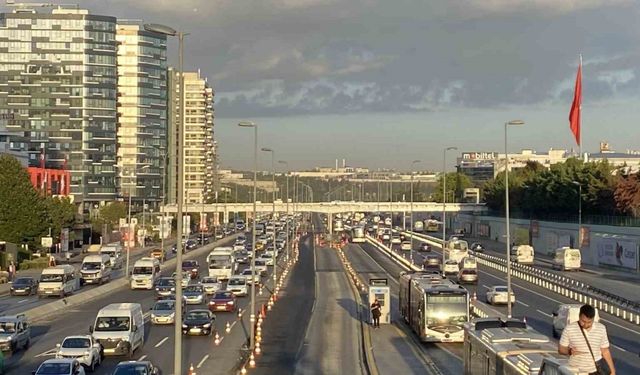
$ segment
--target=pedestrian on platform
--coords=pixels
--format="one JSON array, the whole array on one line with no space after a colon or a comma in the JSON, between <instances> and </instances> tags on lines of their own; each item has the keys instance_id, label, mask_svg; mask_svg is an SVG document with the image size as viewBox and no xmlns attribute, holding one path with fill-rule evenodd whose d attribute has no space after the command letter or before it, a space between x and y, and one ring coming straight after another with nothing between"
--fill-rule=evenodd
<instances>
[{"instance_id":1,"label":"pedestrian on platform","mask_svg":"<svg viewBox=\"0 0 640 375\"><path fill-rule=\"evenodd\" d=\"M376 297L371 305L371 313L373 321L373 324L374 328L379 328L379 324L381 313L381 305L378 299Z\"/></svg>"},{"instance_id":2,"label":"pedestrian on platform","mask_svg":"<svg viewBox=\"0 0 640 375\"><path fill-rule=\"evenodd\" d=\"M591 375L614 375L616 373L613 360L610 351L610 344L607 335L607 331L605 326L599 322L594 321L596 311L594 307L586 303L580 308L578 321L567 325L563 331L558 346L558 353L570 356L569 364Z\"/></svg>"},{"instance_id":3,"label":"pedestrian on platform","mask_svg":"<svg viewBox=\"0 0 640 375\"><path fill-rule=\"evenodd\" d=\"M16 268L15 265L13 261L11 261L8 267L8 281L11 282L12 282L16 272Z\"/></svg>"}]
</instances>

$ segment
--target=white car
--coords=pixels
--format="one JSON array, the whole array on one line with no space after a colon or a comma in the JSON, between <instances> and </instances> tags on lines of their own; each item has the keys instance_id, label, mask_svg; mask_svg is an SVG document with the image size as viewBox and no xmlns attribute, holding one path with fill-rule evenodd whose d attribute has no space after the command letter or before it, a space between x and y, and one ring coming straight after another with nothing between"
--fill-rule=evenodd
<instances>
[{"instance_id":1,"label":"white car","mask_svg":"<svg viewBox=\"0 0 640 375\"><path fill-rule=\"evenodd\" d=\"M191 279L191 273L189 272L184 272L183 270L182 275L182 283L181 281L182 288L184 288L188 286ZM176 274L175 271L172 275L172 278L176 279Z\"/></svg>"},{"instance_id":2,"label":"white car","mask_svg":"<svg viewBox=\"0 0 640 375\"><path fill-rule=\"evenodd\" d=\"M459 270L459 264L454 260L448 260L444 262L443 272L445 275L458 274Z\"/></svg>"},{"instance_id":3,"label":"white car","mask_svg":"<svg viewBox=\"0 0 640 375\"><path fill-rule=\"evenodd\" d=\"M562 334L565 327L569 324L577 322L579 318L579 311L582 305L580 304L559 304L552 312L553 321L552 326L552 336L555 338L559 338ZM596 314L593 320L597 322L600 320L598 309L596 309Z\"/></svg>"},{"instance_id":4,"label":"white car","mask_svg":"<svg viewBox=\"0 0 640 375\"><path fill-rule=\"evenodd\" d=\"M241 251L245 249L245 248L244 244L240 244L236 243L233 246L233 250L236 251Z\"/></svg>"},{"instance_id":5,"label":"white car","mask_svg":"<svg viewBox=\"0 0 640 375\"><path fill-rule=\"evenodd\" d=\"M391 237L391 243L394 244L401 244L402 241L400 235L396 233L393 233Z\"/></svg>"},{"instance_id":6,"label":"white car","mask_svg":"<svg viewBox=\"0 0 640 375\"><path fill-rule=\"evenodd\" d=\"M241 273L241 275L246 277L247 279L248 284L252 284L252 282L251 278L252 272L250 268L245 268ZM256 270L256 272L253 276L253 282L260 283L261 276L260 275L260 271Z\"/></svg>"},{"instance_id":7,"label":"white car","mask_svg":"<svg viewBox=\"0 0 640 375\"><path fill-rule=\"evenodd\" d=\"M255 272L258 273L262 276L266 276L268 271L267 265L265 261L266 260L260 259L262 258L259 258L255 259Z\"/></svg>"},{"instance_id":8,"label":"white car","mask_svg":"<svg viewBox=\"0 0 640 375\"><path fill-rule=\"evenodd\" d=\"M401 244L401 250L407 251L411 251L412 249L411 242L409 241L403 241Z\"/></svg>"},{"instance_id":9,"label":"white car","mask_svg":"<svg viewBox=\"0 0 640 375\"><path fill-rule=\"evenodd\" d=\"M47 375L51 374L60 375L86 375L83 365L76 359L68 358L62 358L58 359L50 359L45 361L39 366L37 370L32 373L35 375Z\"/></svg>"},{"instance_id":10,"label":"white car","mask_svg":"<svg viewBox=\"0 0 640 375\"><path fill-rule=\"evenodd\" d=\"M211 295L222 288L222 283L216 278L218 277L214 277L206 276L208 277L203 277L200 282L200 283L203 287L207 295Z\"/></svg>"},{"instance_id":11,"label":"white car","mask_svg":"<svg viewBox=\"0 0 640 375\"><path fill-rule=\"evenodd\" d=\"M226 289L231 292L238 296L245 296L248 294L247 279L245 276L239 275L234 275L229 278Z\"/></svg>"},{"instance_id":12,"label":"white car","mask_svg":"<svg viewBox=\"0 0 640 375\"><path fill-rule=\"evenodd\" d=\"M274 259L272 255L270 254L265 253L255 260L263 260L267 266L273 266L274 264Z\"/></svg>"},{"instance_id":13,"label":"white car","mask_svg":"<svg viewBox=\"0 0 640 375\"><path fill-rule=\"evenodd\" d=\"M508 291L507 286L492 286L486 294L486 299L487 303L492 304L507 304L509 300L508 299ZM515 303L515 295L512 290L510 298L511 303Z\"/></svg>"},{"instance_id":14,"label":"white car","mask_svg":"<svg viewBox=\"0 0 640 375\"><path fill-rule=\"evenodd\" d=\"M69 336L64 339L61 344L56 344L57 350L55 356L58 359L76 359L84 366L92 372L101 364L103 356L103 351L102 346L89 335L80 335L76 336Z\"/></svg>"}]
</instances>

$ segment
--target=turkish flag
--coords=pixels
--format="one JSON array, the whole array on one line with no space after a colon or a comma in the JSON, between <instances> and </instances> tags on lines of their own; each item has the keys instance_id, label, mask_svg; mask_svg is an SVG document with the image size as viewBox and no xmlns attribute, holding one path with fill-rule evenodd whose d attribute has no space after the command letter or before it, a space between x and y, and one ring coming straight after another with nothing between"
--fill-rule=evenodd
<instances>
[{"instance_id":1,"label":"turkish flag","mask_svg":"<svg viewBox=\"0 0 640 375\"><path fill-rule=\"evenodd\" d=\"M582 97L581 70L581 62L577 72L575 87L574 97L569 116L570 128L575 137L577 143L580 147L581 140L580 135L580 129L581 101Z\"/></svg>"}]
</instances>

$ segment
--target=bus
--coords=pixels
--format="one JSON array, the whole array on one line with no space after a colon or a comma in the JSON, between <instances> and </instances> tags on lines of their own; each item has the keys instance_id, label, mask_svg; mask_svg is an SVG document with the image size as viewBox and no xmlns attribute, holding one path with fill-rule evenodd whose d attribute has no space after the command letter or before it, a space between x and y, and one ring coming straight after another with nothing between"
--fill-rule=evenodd
<instances>
[{"instance_id":1,"label":"bus","mask_svg":"<svg viewBox=\"0 0 640 375\"><path fill-rule=\"evenodd\" d=\"M208 268L210 277L215 277L219 280L227 280L234 274L236 267L233 247L217 247L207 257Z\"/></svg>"},{"instance_id":2,"label":"bus","mask_svg":"<svg viewBox=\"0 0 640 375\"><path fill-rule=\"evenodd\" d=\"M355 243L362 243L366 241L365 236L365 231L363 226L356 226L352 228L352 242Z\"/></svg>"},{"instance_id":3,"label":"bus","mask_svg":"<svg viewBox=\"0 0 640 375\"><path fill-rule=\"evenodd\" d=\"M469 292L461 286L447 279L443 279L441 275L432 273L408 271L410 272L401 272L399 279L399 304L400 314L422 342L464 342L464 325L469 319Z\"/></svg>"},{"instance_id":4,"label":"bus","mask_svg":"<svg viewBox=\"0 0 640 375\"><path fill-rule=\"evenodd\" d=\"M424 231L424 225L423 221L419 220L416 220L413 224L413 231L420 233Z\"/></svg>"},{"instance_id":5,"label":"bus","mask_svg":"<svg viewBox=\"0 0 640 375\"><path fill-rule=\"evenodd\" d=\"M458 239L454 240L447 241L448 258L454 260L458 263L463 259L469 255L469 249L467 241Z\"/></svg>"},{"instance_id":6,"label":"bus","mask_svg":"<svg viewBox=\"0 0 640 375\"><path fill-rule=\"evenodd\" d=\"M429 220L425 220L425 225L427 233L428 232L438 232L439 228L439 224L438 220L432 219L427 219Z\"/></svg>"}]
</instances>

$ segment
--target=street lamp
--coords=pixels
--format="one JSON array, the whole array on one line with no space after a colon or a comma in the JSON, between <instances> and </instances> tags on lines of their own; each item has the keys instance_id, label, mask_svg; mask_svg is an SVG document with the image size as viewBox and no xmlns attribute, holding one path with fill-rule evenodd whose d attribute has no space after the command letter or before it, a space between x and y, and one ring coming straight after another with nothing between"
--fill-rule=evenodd
<instances>
[{"instance_id":1,"label":"street lamp","mask_svg":"<svg viewBox=\"0 0 640 375\"><path fill-rule=\"evenodd\" d=\"M578 245L577 248L581 250L582 242L582 238L581 240L582 234L581 228L582 222L582 187L581 183L576 181L572 181L572 184L578 186L579 193L578 204L579 202L578 209L578 232L577 241Z\"/></svg>"},{"instance_id":2,"label":"street lamp","mask_svg":"<svg viewBox=\"0 0 640 375\"><path fill-rule=\"evenodd\" d=\"M261 151L271 153L272 182L272 220L275 220L275 206L276 194L275 171L275 151L270 148L261 148ZM274 286L274 290L277 283L277 253L275 247L275 241L273 242L274 258L273 276Z\"/></svg>"},{"instance_id":3,"label":"street lamp","mask_svg":"<svg viewBox=\"0 0 640 375\"><path fill-rule=\"evenodd\" d=\"M444 271L444 266L446 259L446 242L447 244L446 235L446 152L452 150L457 150L457 147L448 147L444 148L443 153L443 163L442 176L443 184L442 197L443 201L442 214L442 268Z\"/></svg>"},{"instance_id":4,"label":"street lamp","mask_svg":"<svg viewBox=\"0 0 640 375\"><path fill-rule=\"evenodd\" d=\"M416 164L422 162L419 160L413 160L411 164L411 174L410 193L411 197L410 210L410 231L414 231L414 221L413 216L414 218L413 206L414 198L413 183L414 177L413 166ZM410 258L413 265L414 259L413 255L414 243L414 235L411 235L411 243ZM406 224L406 219L405 222Z\"/></svg>"},{"instance_id":5,"label":"street lamp","mask_svg":"<svg viewBox=\"0 0 640 375\"><path fill-rule=\"evenodd\" d=\"M184 147L185 101L184 73L183 69L184 53L184 38L187 34L176 30L168 26L157 24L145 24L144 29L149 32L152 32L169 36L177 36L179 44L179 65L180 109L178 125L176 131L178 142L176 151L177 171L177 215L176 276L176 301L182 301L182 288L181 284L182 276L182 255L185 244L182 243L183 233L184 175L183 177L184 161L183 151ZM174 349L174 375L182 375L182 304L178 302L175 306ZM175 86L170 89L175 91Z\"/></svg>"},{"instance_id":6,"label":"street lamp","mask_svg":"<svg viewBox=\"0 0 640 375\"><path fill-rule=\"evenodd\" d=\"M285 161L279 160L278 163L286 165L287 170L286 179L286 208L287 218L286 222L287 242L287 262L290 258L290 253L291 249L290 244L290 237L289 220L290 222L289 213L289 180L288 163Z\"/></svg>"},{"instance_id":7,"label":"street lamp","mask_svg":"<svg viewBox=\"0 0 640 375\"><path fill-rule=\"evenodd\" d=\"M508 126L517 126L524 125L524 121L520 120L512 120L504 124L505 163L505 210L506 232L506 246L507 268L507 293L508 291L507 300L507 314L508 318L512 318L512 308L511 295L512 291L511 284L511 266L510 235L510 231L509 214L510 210L509 205L509 182L508 178L509 174L507 139L507 132Z\"/></svg>"},{"instance_id":8,"label":"street lamp","mask_svg":"<svg viewBox=\"0 0 640 375\"><path fill-rule=\"evenodd\" d=\"M254 163L253 170L254 168L253 191L253 214L252 237L252 245L251 274L251 279L255 280L256 239L256 230L257 210L256 206L257 190L257 171L258 167L257 165L258 143L258 125L252 122L244 121L237 124L241 127L254 128ZM255 330L254 326L255 318L255 283L251 282L251 302L250 321L251 325L250 332L250 347L252 353L255 348Z\"/></svg>"}]
</instances>

